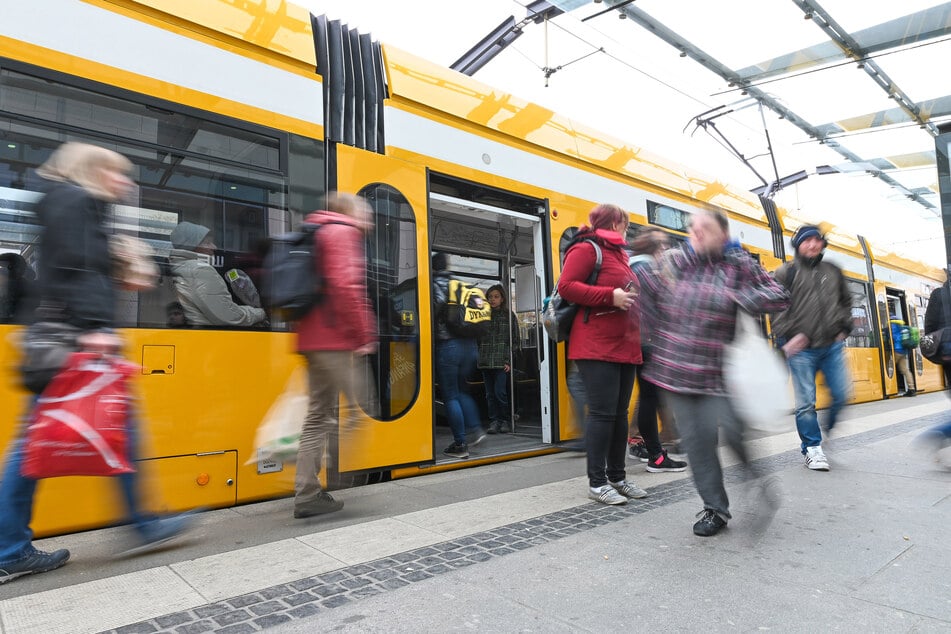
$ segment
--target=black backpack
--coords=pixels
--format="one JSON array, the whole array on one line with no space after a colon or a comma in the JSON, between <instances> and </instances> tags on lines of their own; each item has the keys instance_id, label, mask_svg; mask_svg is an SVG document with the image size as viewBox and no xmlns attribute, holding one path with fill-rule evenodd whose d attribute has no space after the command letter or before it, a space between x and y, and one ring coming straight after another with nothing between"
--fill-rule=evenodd
<instances>
[{"instance_id":1,"label":"black backpack","mask_svg":"<svg viewBox=\"0 0 951 634\"><path fill-rule=\"evenodd\" d=\"M272 237L268 251L263 262L260 293L263 304L272 316L287 321L299 320L321 301L323 280L317 269L315 256L316 236L323 224L303 223L298 230Z\"/></svg>"}]
</instances>

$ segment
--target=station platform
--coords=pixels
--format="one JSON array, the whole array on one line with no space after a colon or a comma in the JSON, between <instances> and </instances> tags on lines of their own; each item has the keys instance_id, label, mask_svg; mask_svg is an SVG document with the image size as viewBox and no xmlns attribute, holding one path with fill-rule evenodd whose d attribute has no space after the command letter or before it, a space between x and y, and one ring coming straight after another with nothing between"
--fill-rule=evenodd
<instances>
[{"instance_id":1,"label":"station platform","mask_svg":"<svg viewBox=\"0 0 951 634\"><path fill-rule=\"evenodd\" d=\"M911 442L918 433L946 419L951 408L946 394L938 393L851 406L826 449L832 471L814 472L804 468L791 416L788 432L750 440L751 453L779 485L781 505L773 514L761 501L758 486L724 449L723 458L734 519L714 538L695 537L690 529L701 506L689 473L649 474L638 461L629 461L628 477L651 494L617 508L588 501L584 461L580 454L561 453L334 492L347 506L336 514L295 521L290 498L199 514L194 530L167 549L132 558L115 558L130 529L118 527L37 541L40 549L70 548L73 559L62 569L0 585L0 630L4 634L199 632L415 632L470 631L495 632L748 631L951 632L951 474Z\"/></svg>"}]
</instances>

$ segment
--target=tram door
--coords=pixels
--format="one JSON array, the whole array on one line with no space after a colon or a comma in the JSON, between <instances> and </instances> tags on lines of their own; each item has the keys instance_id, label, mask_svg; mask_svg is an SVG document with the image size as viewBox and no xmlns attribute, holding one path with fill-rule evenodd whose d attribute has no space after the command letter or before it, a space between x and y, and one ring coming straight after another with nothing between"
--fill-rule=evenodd
<instances>
[{"instance_id":1,"label":"tram door","mask_svg":"<svg viewBox=\"0 0 951 634\"><path fill-rule=\"evenodd\" d=\"M508 372L504 379L507 384L508 411L496 412L500 400L489 392L500 388L491 384L492 374L477 370L468 379L469 392L479 409L483 426L488 427L493 416L500 420L500 432L478 447L478 453L487 456L529 449L552 440L548 350L540 334L541 286L539 281L544 275L542 222L539 216L487 205L434 192L430 194L430 251L448 253L449 271L453 277L487 291L495 285L503 286L511 321ZM435 438L438 461L443 448L452 442L437 372Z\"/></svg>"},{"instance_id":2,"label":"tram door","mask_svg":"<svg viewBox=\"0 0 951 634\"><path fill-rule=\"evenodd\" d=\"M886 296L885 311L880 305L880 318L882 322L882 331L883 350L886 358L885 395L892 396L903 394L908 390L915 389L914 380L914 351L905 351L905 360L909 365L909 373L912 377L912 385L906 385L905 377L900 372L899 365L901 361L896 352L897 343L891 326L893 320L899 320L905 325L913 324L907 305L904 292L896 289L886 288Z\"/></svg>"}]
</instances>

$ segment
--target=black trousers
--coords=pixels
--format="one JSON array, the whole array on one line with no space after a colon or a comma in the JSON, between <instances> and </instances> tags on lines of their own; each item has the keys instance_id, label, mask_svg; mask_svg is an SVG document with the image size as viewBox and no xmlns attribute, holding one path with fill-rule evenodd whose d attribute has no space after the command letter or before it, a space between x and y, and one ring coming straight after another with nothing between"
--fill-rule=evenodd
<instances>
[{"instance_id":1,"label":"black trousers","mask_svg":"<svg viewBox=\"0 0 951 634\"><path fill-rule=\"evenodd\" d=\"M628 408L637 371L637 365L593 360L576 360L577 365L585 386L588 409L585 438L587 453L587 470L590 487L597 488L610 482L619 482L625 479L625 465L628 429Z\"/></svg>"}]
</instances>

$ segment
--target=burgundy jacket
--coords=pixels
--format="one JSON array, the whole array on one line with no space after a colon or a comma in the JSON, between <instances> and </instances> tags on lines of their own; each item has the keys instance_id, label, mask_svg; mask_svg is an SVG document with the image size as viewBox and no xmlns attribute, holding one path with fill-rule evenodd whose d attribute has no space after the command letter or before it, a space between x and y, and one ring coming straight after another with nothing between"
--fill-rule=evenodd
<instances>
[{"instance_id":1,"label":"burgundy jacket","mask_svg":"<svg viewBox=\"0 0 951 634\"><path fill-rule=\"evenodd\" d=\"M558 284L559 293L565 300L579 305L568 341L568 358L572 360L596 360L632 364L642 364L639 327L639 311L636 305L626 312L613 306L613 292L615 288L624 288L631 280L637 286L637 281L629 266L622 236L616 232L605 230L589 231L578 233L576 240L590 237L600 245L602 252L602 265L599 275L592 286L586 283L596 263L595 249L590 243L580 241L569 247Z\"/></svg>"},{"instance_id":2,"label":"burgundy jacket","mask_svg":"<svg viewBox=\"0 0 951 634\"><path fill-rule=\"evenodd\" d=\"M363 232L351 217L329 211L316 211L306 217L305 222L325 225L316 234L316 264L324 282L323 300L296 324L298 352L321 350L353 350L376 341L375 322L366 287L366 263Z\"/></svg>"}]
</instances>

